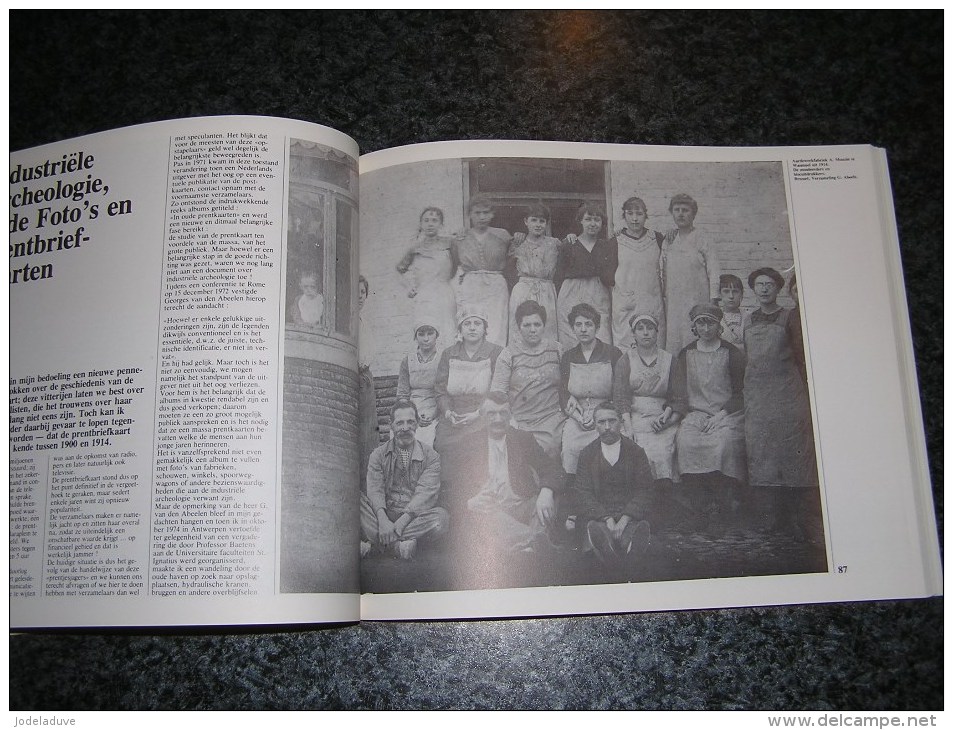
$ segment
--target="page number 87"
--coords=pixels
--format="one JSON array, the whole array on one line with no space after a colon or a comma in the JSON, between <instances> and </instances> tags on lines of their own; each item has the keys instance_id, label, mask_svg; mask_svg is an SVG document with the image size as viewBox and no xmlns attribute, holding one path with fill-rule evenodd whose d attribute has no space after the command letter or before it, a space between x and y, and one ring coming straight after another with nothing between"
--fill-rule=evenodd
<instances>
[{"instance_id":1,"label":"page number 87","mask_svg":"<svg viewBox=\"0 0 953 730\"><path fill-rule=\"evenodd\" d=\"M838 574L846 574L848 571L848 566L846 565L837 565L836 568Z\"/></svg>"}]
</instances>

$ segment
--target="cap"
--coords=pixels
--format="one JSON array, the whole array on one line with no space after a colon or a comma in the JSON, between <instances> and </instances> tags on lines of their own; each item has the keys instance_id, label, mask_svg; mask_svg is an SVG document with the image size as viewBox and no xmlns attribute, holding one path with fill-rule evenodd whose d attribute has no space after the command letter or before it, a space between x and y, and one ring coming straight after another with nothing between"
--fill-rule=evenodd
<instances>
[{"instance_id":1,"label":"cap","mask_svg":"<svg viewBox=\"0 0 953 730\"><path fill-rule=\"evenodd\" d=\"M488 325L488 316L485 311L473 306L464 306L457 311L457 318L456 316L457 327L459 328L463 321L469 318L474 317L480 318L487 327Z\"/></svg>"},{"instance_id":2,"label":"cap","mask_svg":"<svg viewBox=\"0 0 953 730\"><path fill-rule=\"evenodd\" d=\"M707 318L720 323L723 318L723 313L720 308L710 303L694 305L688 314L693 323L700 319Z\"/></svg>"},{"instance_id":3,"label":"cap","mask_svg":"<svg viewBox=\"0 0 953 730\"><path fill-rule=\"evenodd\" d=\"M658 329L659 325L658 320L653 316L647 313L638 313L629 318L629 326L631 330L640 321L649 321Z\"/></svg>"}]
</instances>

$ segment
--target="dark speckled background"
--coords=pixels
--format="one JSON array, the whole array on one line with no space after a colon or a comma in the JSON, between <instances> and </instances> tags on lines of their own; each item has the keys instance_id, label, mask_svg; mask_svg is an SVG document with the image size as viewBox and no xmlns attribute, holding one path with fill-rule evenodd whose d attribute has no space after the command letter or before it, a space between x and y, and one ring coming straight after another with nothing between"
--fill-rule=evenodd
<instances>
[{"instance_id":1,"label":"dark speckled background","mask_svg":"<svg viewBox=\"0 0 953 730\"><path fill-rule=\"evenodd\" d=\"M393 13L147 13L55 11L10 13L10 147L16 149L130 124L183 116L252 113L302 118L341 129L368 151L408 143L459 138L533 138L632 143L727 145L872 143L888 149L937 507L942 531L942 121L943 17L941 12L822 13L571 12ZM942 598L928 600L512 621L371 624L282 633L16 635L10 638L10 709L492 708L937 709L943 706Z\"/></svg>"}]
</instances>

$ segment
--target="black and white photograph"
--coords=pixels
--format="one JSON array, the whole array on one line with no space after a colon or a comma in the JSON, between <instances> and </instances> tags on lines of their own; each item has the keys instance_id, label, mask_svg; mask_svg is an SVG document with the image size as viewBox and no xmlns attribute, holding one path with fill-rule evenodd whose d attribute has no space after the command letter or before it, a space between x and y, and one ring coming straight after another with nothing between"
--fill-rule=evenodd
<instances>
[{"instance_id":1,"label":"black and white photograph","mask_svg":"<svg viewBox=\"0 0 953 730\"><path fill-rule=\"evenodd\" d=\"M479 156L387 166L362 175L362 270L373 284L362 315L362 337L373 349L363 355L375 386L371 446L361 498L362 590L378 593L639 582L826 572L828 563L814 432L801 301L782 162L676 162Z\"/></svg>"},{"instance_id":2,"label":"black and white photograph","mask_svg":"<svg viewBox=\"0 0 953 730\"><path fill-rule=\"evenodd\" d=\"M357 383L353 365L357 342L357 268L357 160L331 147L298 139L290 139L287 202L287 256L285 285L286 313L285 321L281 482L281 517L280 590L285 593L339 593L359 590L355 560L357 545L341 539L340 525L356 521L355 511L359 457L355 447L358 428Z\"/></svg>"}]
</instances>

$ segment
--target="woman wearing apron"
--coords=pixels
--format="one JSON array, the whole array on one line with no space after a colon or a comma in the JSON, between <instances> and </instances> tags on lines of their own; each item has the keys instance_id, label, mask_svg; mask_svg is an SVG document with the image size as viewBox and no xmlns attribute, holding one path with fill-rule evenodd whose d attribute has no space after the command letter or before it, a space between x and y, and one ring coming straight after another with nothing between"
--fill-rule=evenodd
<instances>
[{"instance_id":1,"label":"woman wearing apron","mask_svg":"<svg viewBox=\"0 0 953 730\"><path fill-rule=\"evenodd\" d=\"M664 316L660 267L660 248L663 237L661 233L646 227L647 211L645 203L639 197L631 197L623 203L624 228L610 242L613 271L612 306L612 326L613 344L626 351L633 343L630 321L634 314L648 314L658 321L660 329L658 339L660 348L665 346Z\"/></svg>"},{"instance_id":2,"label":"woman wearing apron","mask_svg":"<svg viewBox=\"0 0 953 730\"><path fill-rule=\"evenodd\" d=\"M558 340L567 347L577 340L570 320L570 313L577 304L586 303L592 306L599 316L598 329L595 336L604 344L612 344L610 309L611 305L610 289L613 285L615 262L609 242L600 236L606 217L601 207L585 203L576 214L582 229L580 236L567 236L560 253L554 280L557 291Z\"/></svg>"},{"instance_id":3,"label":"woman wearing apron","mask_svg":"<svg viewBox=\"0 0 953 730\"><path fill-rule=\"evenodd\" d=\"M415 347L401 362L398 379L397 398L409 398L416 406L418 411L418 427L414 438L429 446L433 446L436 430L438 409L435 385L439 359L436 345L439 334L437 330L427 319L418 320L415 330Z\"/></svg>"},{"instance_id":4,"label":"woman wearing apron","mask_svg":"<svg viewBox=\"0 0 953 730\"><path fill-rule=\"evenodd\" d=\"M461 270L456 298L457 310L477 310L483 313L487 324L486 338L502 346L507 344L509 289L503 274L511 241L510 233L502 229L489 227L494 215L492 203L486 197L476 196L468 203L470 228L451 243L451 252L455 270L458 265Z\"/></svg>"},{"instance_id":5,"label":"woman wearing apron","mask_svg":"<svg viewBox=\"0 0 953 730\"><path fill-rule=\"evenodd\" d=\"M796 310L783 309L776 301L784 282L779 272L768 267L753 271L747 280L761 306L747 316L744 333L747 364L744 381L745 420L748 448L749 481L754 486L818 487L818 480L800 320Z\"/></svg>"},{"instance_id":6,"label":"woman wearing apron","mask_svg":"<svg viewBox=\"0 0 953 730\"><path fill-rule=\"evenodd\" d=\"M742 391L744 376L744 356L741 351L720 339L722 311L714 304L700 304L692 308L690 315L693 330L699 339L682 349L676 361L672 379L671 405L682 417L676 438L677 467L684 481L712 487L730 484L725 478L744 483L747 469L745 449L744 402Z\"/></svg>"},{"instance_id":7,"label":"woman wearing apron","mask_svg":"<svg viewBox=\"0 0 953 730\"><path fill-rule=\"evenodd\" d=\"M715 248L708 235L693 226L698 209L697 203L688 195L678 194L671 199L669 208L677 229L668 234L663 241L661 253L662 286L665 304L664 346L669 352L676 353L694 340L689 312L695 305L719 302L720 266Z\"/></svg>"},{"instance_id":8,"label":"woman wearing apron","mask_svg":"<svg viewBox=\"0 0 953 730\"><path fill-rule=\"evenodd\" d=\"M670 353L658 347L658 320L651 314L641 313L631 316L630 325L635 345L626 351L616 368L614 386L614 399L622 414L624 434L630 436L645 452L656 480L679 481L675 460L675 440L680 416L668 403L674 365L674 359Z\"/></svg>"},{"instance_id":9,"label":"woman wearing apron","mask_svg":"<svg viewBox=\"0 0 953 730\"><path fill-rule=\"evenodd\" d=\"M524 301L537 301L546 311L547 317L543 333L544 339L557 341L556 306L556 292L553 280L562 244L558 239L544 235L552 212L543 204L527 206L524 222L527 228L527 235L523 240L512 246L510 252L519 278L510 295L509 306L510 313L508 342L512 343L520 338L515 317L516 308Z\"/></svg>"},{"instance_id":10,"label":"woman wearing apron","mask_svg":"<svg viewBox=\"0 0 953 730\"><path fill-rule=\"evenodd\" d=\"M562 465L567 474L576 474L579 455L583 448L599 437L594 422L594 412L596 405L612 398L613 370L622 355L619 349L600 340L596 335L601 323L601 314L588 303L574 305L567 318L571 323L578 345L565 353L560 360L561 386L560 398L563 410L568 417L565 423L562 440Z\"/></svg>"},{"instance_id":11,"label":"woman wearing apron","mask_svg":"<svg viewBox=\"0 0 953 730\"><path fill-rule=\"evenodd\" d=\"M498 357L502 349L499 345L486 340L487 323L486 314L478 310L463 309L458 310L460 341L443 350L438 361L434 388L436 392L439 418L436 429L434 448L441 453L482 430L483 425L480 418L479 409L489 389Z\"/></svg>"},{"instance_id":12,"label":"woman wearing apron","mask_svg":"<svg viewBox=\"0 0 953 730\"><path fill-rule=\"evenodd\" d=\"M428 320L442 335L445 341L452 341L456 323L456 299L450 284L454 271L451 253L451 238L438 235L444 221L442 209L428 206L420 215L420 225L417 237L397 266L397 271L402 274L408 289L407 295L413 302L414 321Z\"/></svg>"},{"instance_id":13,"label":"woman wearing apron","mask_svg":"<svg viewBox=\"0 0 953 730\"><path fill-rule=\"evenodd\" d=\"M561 447L563 425L566 418L560 406L560 359L562 350L557 342L543 337L547 314L545 308L537 302L531 300L520 303L515 313L519 336L499 354L490 390L508 395L514 422L517 428L531 433L548 456L557 458Z\"/></svg>"}]
</instances>

